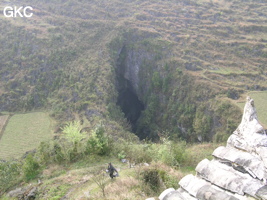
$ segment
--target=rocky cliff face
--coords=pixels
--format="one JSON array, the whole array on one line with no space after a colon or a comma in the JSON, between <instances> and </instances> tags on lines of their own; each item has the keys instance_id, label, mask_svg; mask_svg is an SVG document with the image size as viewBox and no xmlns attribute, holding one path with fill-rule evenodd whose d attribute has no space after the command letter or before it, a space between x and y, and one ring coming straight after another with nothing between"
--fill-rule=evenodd
<instances>
[{"instance_id":1,"label":"rocky cliff face","mask_svg":"<svg viewBox=\"0 0 267 200\"><path fill-rule=\"evenodd\" d=\"M267 187L266 183L267 175L267 136L265 131L258 121L253 99L247 96L247 101L244 110L242 120L239 126L229 138L226 147L218 147L213 153L214 159L210 161L206 159L202 160L196 167L196 174L195 176L191 174L186 176L179 182L180 187L177 191L171 188L164 191L159 198L161 200L192 200L196 199L207 200L248 200L250 199L267 200Z\"/></svg>"}]
</instances>

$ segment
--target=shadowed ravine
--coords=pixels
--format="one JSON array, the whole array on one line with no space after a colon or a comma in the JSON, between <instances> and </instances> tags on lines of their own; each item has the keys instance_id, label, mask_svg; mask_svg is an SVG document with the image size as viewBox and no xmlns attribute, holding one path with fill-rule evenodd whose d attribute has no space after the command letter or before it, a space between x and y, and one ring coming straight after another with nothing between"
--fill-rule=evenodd
<instances>
[{"instance_id":1,"label":"shadowed ravine","mask_svg":"<svg viewBox=\"0 0 267 200\"><path fill-rule=\"evenodd\" d=\"M137 121L139 118L141 114L142 110L144 110L144 105L138 98L138 97L133 90L131 83L126 79L122 77L120 77L119 82L123 83L125 84L120 84L120 88L118 91L119 93L117 101L117 105L119 105L129 123L132 125L132 131L136 133L136 129Z\"/></svg>"}]
</instances>

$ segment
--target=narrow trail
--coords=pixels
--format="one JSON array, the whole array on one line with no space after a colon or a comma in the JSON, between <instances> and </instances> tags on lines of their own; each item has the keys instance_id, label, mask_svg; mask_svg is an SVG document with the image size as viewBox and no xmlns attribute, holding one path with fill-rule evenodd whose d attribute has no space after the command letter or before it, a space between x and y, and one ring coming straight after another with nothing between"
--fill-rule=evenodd
<instances>
[{"instance_id":1,"label":"narrow trail","mask_svg":"<svg viewBox=\"0 0 267 200\"><path fill-rule=\"evenodd\" d=\"M7 118L4 114L4 116L0 116L0 141L2 137L4 133L4 132L9 120L10 119L12 115L8 115Z\"/></svg>"}]
</instances>

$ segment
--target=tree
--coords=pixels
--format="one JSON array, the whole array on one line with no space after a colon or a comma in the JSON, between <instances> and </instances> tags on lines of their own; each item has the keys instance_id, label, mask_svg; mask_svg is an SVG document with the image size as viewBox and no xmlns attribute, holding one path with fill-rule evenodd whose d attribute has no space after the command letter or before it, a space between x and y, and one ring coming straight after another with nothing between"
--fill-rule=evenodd
<instances>
[{"instance_id":1,"label":"tree","mask_svg":"<svg viewBox=\"0 0 267 200\"><path fill-rule=\"evenodd\" d=\"M62 128L63 133L65 133L65 138L70 142L72 142L72 144L75 144L75 142L78 142L85 138L85 134L81 132L81 128L82 129L79 123L79 121L76 121L72 122L67 123L67 125Z\"/></svg>"}]
</instances>

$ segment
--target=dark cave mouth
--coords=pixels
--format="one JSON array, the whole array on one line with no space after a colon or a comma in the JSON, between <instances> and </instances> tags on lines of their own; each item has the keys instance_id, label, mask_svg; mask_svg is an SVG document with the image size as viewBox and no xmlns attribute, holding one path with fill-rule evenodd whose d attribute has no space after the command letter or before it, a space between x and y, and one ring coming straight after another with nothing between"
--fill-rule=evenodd
<instances>
[{"instance_id":1,"label":"dark cave mouth","mask_svg":"<svg viewBox=\"0 0 267 200\"><path fill-rule=\"evenodd\" d=\"M125 44L122 48L118 58L116 62L116 88L118 92L117 103L116 103L119 107L120 105L121 110L124 114L125 117L131 126L131 131L137 135L140 138L141 133L136 133L141 131L138 130L139 119L141 116L143 110L145 110L145 104L139 99L138 94L137 88L133 87L137 80L136 80L135 74L130 72L134 69L127 64L132 61L130 60L132 59L128 60L128 52L126 47Z\"/></svg>"},{"instance_id":2,"label":"dark cave mouth","mask_svg":"<svg viewBox=\"0 0 267 200\"><path fill-rule=\"evenodd\" d=\"M141 112L143 111L145 107L143 103L139 99L137 95L135 93L132 88L128 86L119 90L119 93L117 101L117 105L119 105L127 120L131 125L132 126L132 130L135 134L137 130L137 122L140 116L141 116ZM130 85L130 86L132 85L128 84L126 85Z\"/></svg>"}]
</instances>

